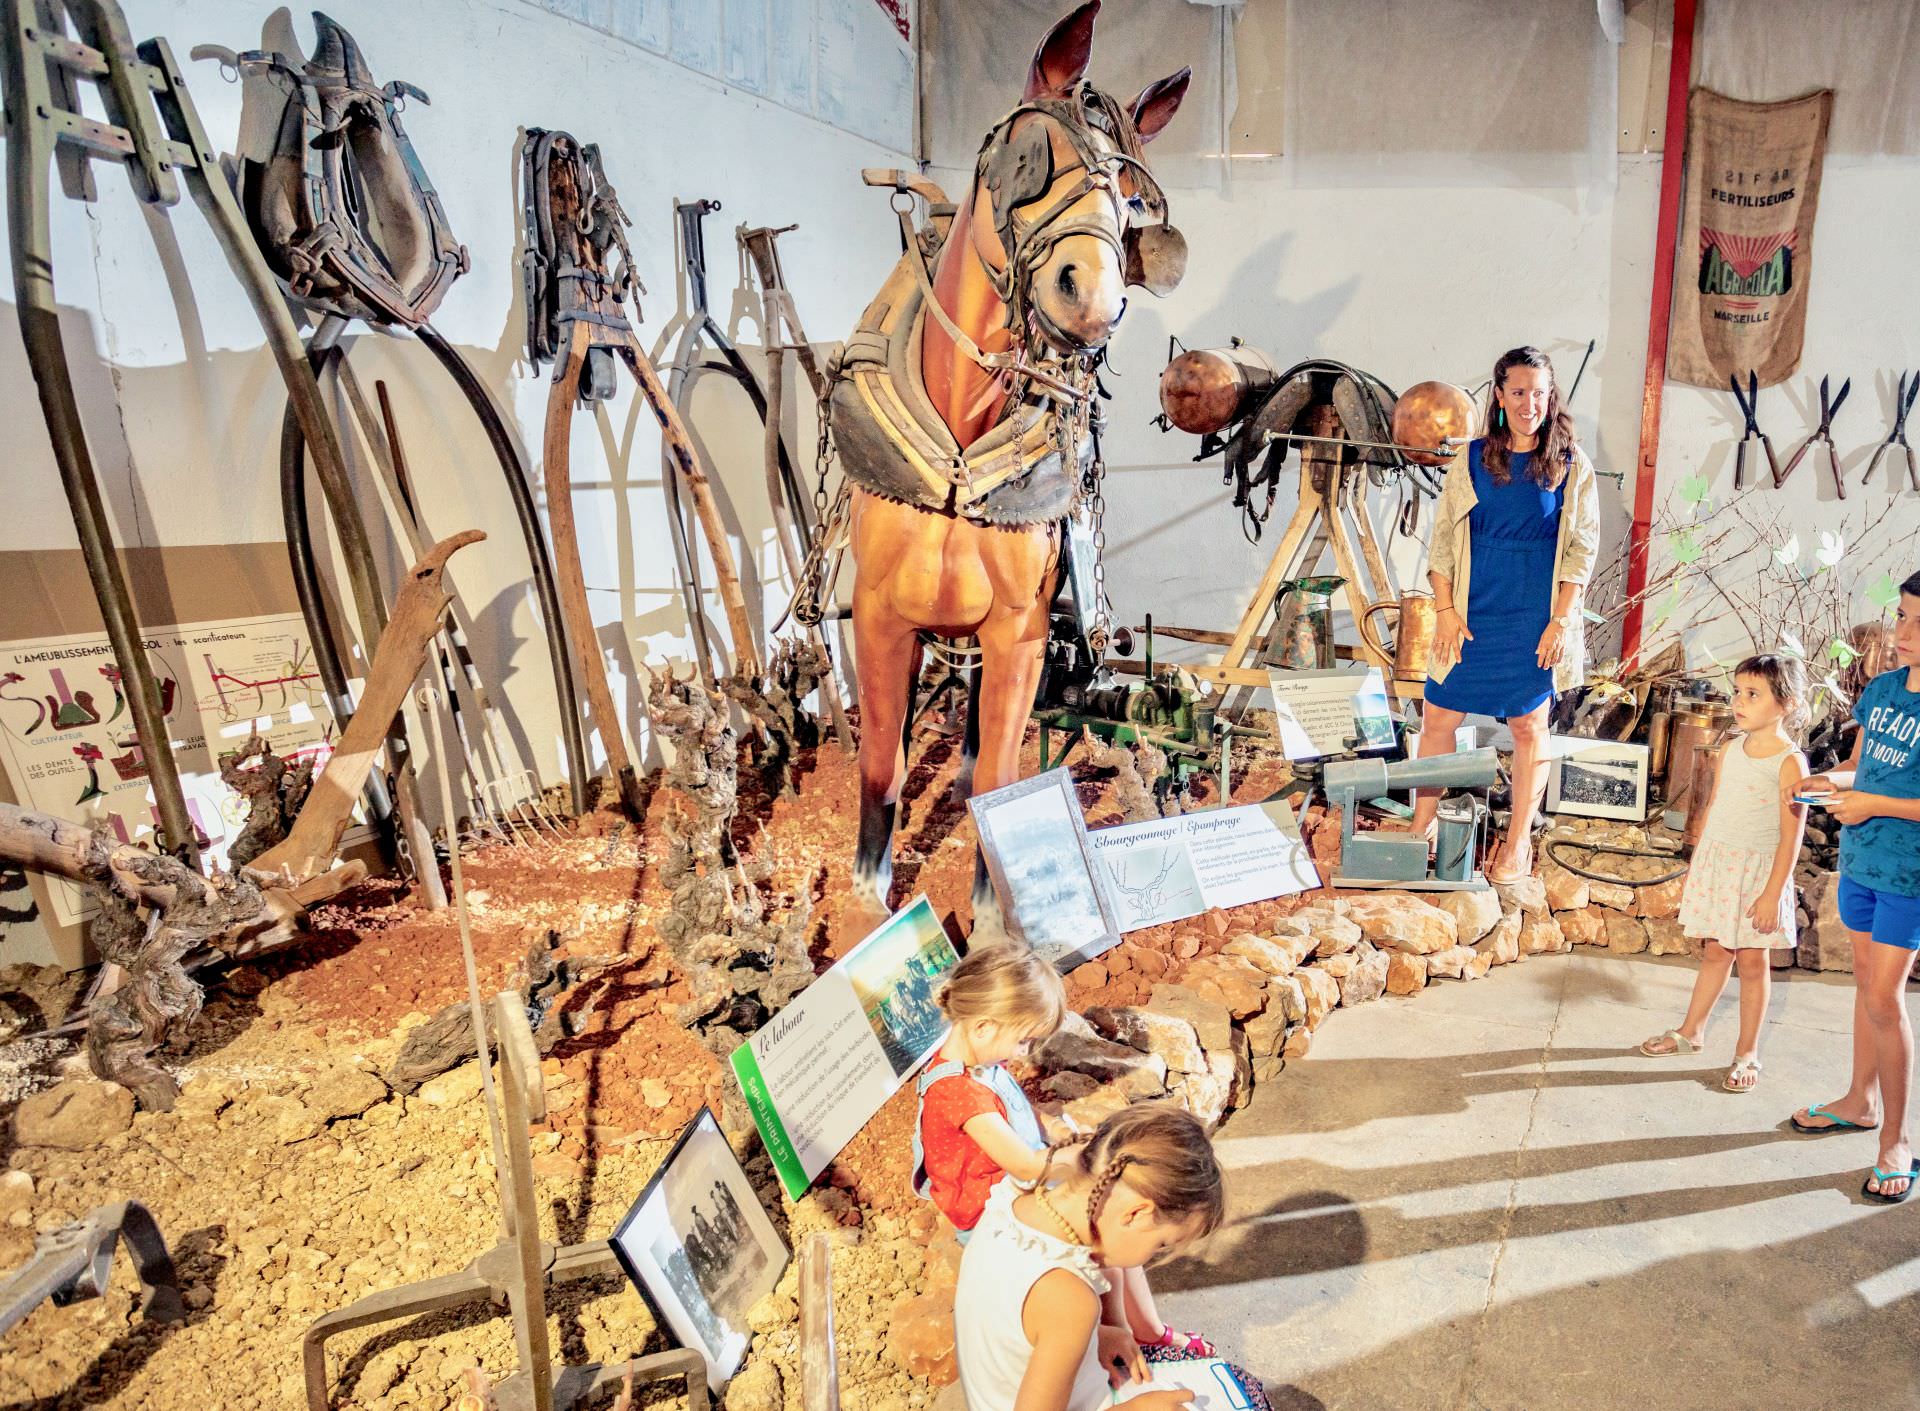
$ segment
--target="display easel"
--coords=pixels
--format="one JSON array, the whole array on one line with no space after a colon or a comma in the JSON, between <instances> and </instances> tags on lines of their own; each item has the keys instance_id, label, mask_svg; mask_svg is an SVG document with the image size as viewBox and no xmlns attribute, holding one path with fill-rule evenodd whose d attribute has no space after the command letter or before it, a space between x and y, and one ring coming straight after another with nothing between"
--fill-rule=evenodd
<instances>
[{"instance_id":1,"label":"display easel","mask_svg":"<svg viewBox=\"0 0 1920 1411\"><path fill-rule=\"evenodd\" d=\"M1226 688L1259 688L1269 685L1269 664L1276 659L1280 645L1276 594L1283 583L1312 574L1330 547L1344 585L1342 592L1356 625L1375 601L1398 602L1399 592L1366 506L1366 462L1357 458L1355 449L1344 445L1339 420L1329 404L1312 413L1312 434L1269 433L1268 441L1294 440L1300 444L1301 467L1298 502L1278 545L1235 630L1229 635L1160 627L1161 635L1226 644L1219 661L1185 667L1195 676ZM1404 696L1406 684L1393 682L1393 662L1363 643L1356 649L1361 659L1382 669L1391 690Z\"/></svg>"}]
</instances>

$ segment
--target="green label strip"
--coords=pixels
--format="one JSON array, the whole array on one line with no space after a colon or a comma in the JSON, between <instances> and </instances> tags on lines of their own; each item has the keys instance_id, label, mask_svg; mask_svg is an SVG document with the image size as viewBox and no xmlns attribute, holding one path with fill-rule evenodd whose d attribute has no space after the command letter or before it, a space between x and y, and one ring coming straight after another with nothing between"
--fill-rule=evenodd
<instances>
[{"instance_id":1,"label":"green label strip","mask_svg":"<svg viewBox=\"0 0 1920 1411\"><path fill-rule=\"evenodd\" d=\"M745 1041L731 1054L731 1064L745 1096L751 1114L775 1167L784 1189L790 1199L798 1200L808 1188L809 1181L796 1151L778 1115L750 1043Z\"/></svg>"}]
</instances>

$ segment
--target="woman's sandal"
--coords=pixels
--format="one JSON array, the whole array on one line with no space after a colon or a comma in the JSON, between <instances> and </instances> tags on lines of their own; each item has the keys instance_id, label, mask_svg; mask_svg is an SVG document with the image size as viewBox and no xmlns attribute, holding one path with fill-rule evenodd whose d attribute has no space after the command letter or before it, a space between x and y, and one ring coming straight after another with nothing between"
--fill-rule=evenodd
<instances>
[{"instance_id":1,"label":"woman's sandal","mask_svg":"<svg viewBox=\"0 0 1920 1411\"><path fill-rule=\"evenodd\" d=\"M1816 1135L1840 1131L1873 1131L1878 1124L1860 1124L1834 1114L1823 1105L1812 1105L1807 1110L1808 1117L1824 1117L1828 1121L1818 1125L1802 1122L1797 1112L1790 1116L1789 1121L1794 1130L1803 1134Z\"/></svg>"},{"instance_id":2,"label":"woman's sandal","mask_svg":"<svg viewBox=\"0 0 1920 1411\"><path fill-rule=\"evenodd\" d=\"M1664 1033L1642 1041L1638 1046L1638 1052L1647 1057L1668 1057L1695 1053L1700 1050L1700 1046L1687 1038L1677 1030L1669 1030ZM1673 1046L1669 1048L1655 1048L1651 1046L1664 1041L1671 1041Z\"/></svg>"},{"instance_id":3,"label":"woman's sandal","mask_svg":"<svg viewBox=\"0 0 1920 1411\"><path fill-rule=\"evenodd\" d=\"M1886 1172L1875 1166L1870 1177L1862 1186L1862 1194L1871 1200L1889 1205L1902 1203L1912 1194L1916 1184L1920 1184L1920 1159L1916 1159L1910 1170ZM1886 1182L1905 1178L1907 1185L1899 1194L1887 1194L1883 1191L1868 1189L1872 1181Z\"/></svg>"},{"instance_id":4,"label":"woman's sandal","mask_svg":"<svg viewBox=\"0 0 1920 1411\"><path fill-rule=\"evenodd\" d=\"M1167 1350L1186 1357L1208 1358L1216 1355L1214 1345L1197 1333L1177 1332L1169 1325L1163 1325L1163 1333L1157 1341L1140 1343L1143 1348L1151 1350Z\"/></svg>"},{"instance_id":5,"label":"woman's sandal","mask_svg":"<svg viewBox=\"0 0 1920 1411\"><path fill-rule=\"evenodd\" d=\"M1722 1088L1727 1091L1738 1093L1750 1092L1757 1086L1758 1076L1763 1068L1757 1057L1749 1056L1736 1058L1723 1079ZM1751 1080L1741 1083L1735 1080L1743 1074L1752 1074Z\"/></svg>"},{"instance_id":6,"label":"woman's sandal","mask_svg":"<svg viewBox=\"0 0 1920 1411\"><path fill-rule=\"evenodd\" d=\"M1525 857L1524 865L1509 868L1489 867L1485 873L1487 880L1497 886L1512 885L1525 880L1533 874L1534 850L1530 836L1524 843L1520 856Z\"/></svg>"}]
</instances>

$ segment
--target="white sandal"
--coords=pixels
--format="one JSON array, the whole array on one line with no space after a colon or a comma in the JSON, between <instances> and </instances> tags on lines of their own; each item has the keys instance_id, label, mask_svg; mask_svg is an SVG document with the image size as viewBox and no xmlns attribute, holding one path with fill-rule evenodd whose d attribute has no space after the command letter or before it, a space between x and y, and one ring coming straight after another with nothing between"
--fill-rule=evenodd
<instances>
[{"instance_id":1,"label":"white sandal","mask_svg":"<svg viewBox=\"0 0 1920 1411\"><path fill-rule=\"evenodd\" d=\"M1642 1041L1638 1046L1638 1050L1643 1056L1654 1057L1666 1057L1692 1054L1700 1051L1700 1046L1688 1039L1676 1029L1670 1029L1664 1033ZM1668 1039L1674 1046L1669 1049L1657 1049L1650 1046Z\"/></svg>"},{"instance_id":2,"label":"white sandal","mask_svg":"<svg viewBox=\"0 0 1920 1411\"><path fill-rule=\"evenodd\" d=\"M1730 1092L1741 1093L1751 1092L1757 1085L1762 1063L1754 1056L1736 1058L1723 1079L1723 1089ZM1748 1072L1753 1074L1753 1081L1742 1085L1736 1085L1735 1081L1736 1076Z\"/></svg>"}]
</instances>

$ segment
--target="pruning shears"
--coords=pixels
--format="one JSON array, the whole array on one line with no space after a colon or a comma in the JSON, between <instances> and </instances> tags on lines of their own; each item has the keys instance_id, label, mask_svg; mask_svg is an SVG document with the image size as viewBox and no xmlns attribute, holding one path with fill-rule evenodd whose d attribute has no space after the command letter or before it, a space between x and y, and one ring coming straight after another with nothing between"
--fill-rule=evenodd
<instances>
[{"instance_id":1,"label":"pruning shears","mask_svg":"<svg viewBox=\"0 0 1920 1411\"><path fill-rule=\"evenodd\" d=\"M1747 392L1743 395L1737 374L1730 376L1730 386L1745 419L1745 430L1736 451L1734 489L1744 489L1744 459L1748 443L1757 439L1766 456L1775 485L1780 484L1782 473L1770 440L1757 426L1757 371L1750 369Z\"/></svg>"},{"instance_id":2,"label":"pruning shears","mask_svg":"<svg viewBox=\"0 0 1920 1411\"><path fill-rule=\"evenodd\" d=\"M1886 451L1897 444L1904 451L1909 471L1910 488L1920 492L1920 464L1917 464L1914 450L1908 441L1905 429L1906 418L1920 392L1920 372L1916 372L1910 385L1907 373L1902 372L1894 406L1895 415L1892 430L1884 441L1877 447L1862 479L1863 484L1870 479ZM1890 468L1889 481L1894 473Z\"/></svg>"},{"instance_id":3,"label":"pruning shears","mask_svg":"<svg viewBox=\"0 0 1920 1411\"><path fill-rule=\"evenodd\" d=\"M1835 415L1849 394L1851 385L1850 377L1844 381L1837 397L1829 399L1829 377L1823 375L1820 385L1822 416L1818 427L1796 450L1784 467L1777 473L1775 483L1777 488L1790 477L1809 448L1816 442L1825 443L1839 499L1845 499L1845 490L1836 446L1831 436L1831 425Z\"/></svg>"}]
</instances>

